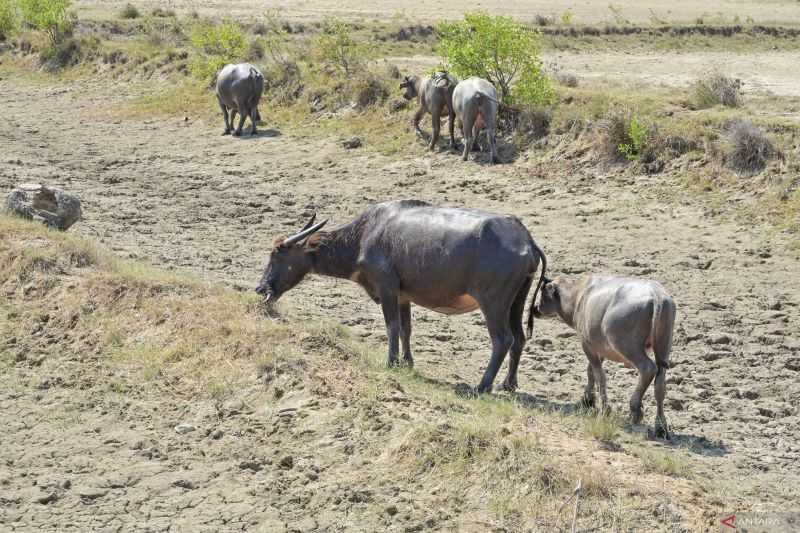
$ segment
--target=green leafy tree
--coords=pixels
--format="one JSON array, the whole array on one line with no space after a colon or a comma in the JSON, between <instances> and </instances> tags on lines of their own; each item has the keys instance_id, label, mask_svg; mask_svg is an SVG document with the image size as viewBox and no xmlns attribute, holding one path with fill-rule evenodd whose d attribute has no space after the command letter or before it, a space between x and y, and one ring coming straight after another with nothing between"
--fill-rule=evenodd
<instances>
[{"instance_id":1,"label":"green leafy tree","mask_svg":"<svg viewBox=\"0 0 800 533\"><path fill-rule=\"evenodd\" d=\"M15 33L18 27L18 16L16 6L14 0L0 0L0 41L6 40Z\"/></svg>"},{"instance_id":2,"label":"green leafy tree","mask_svg":"<svg viewBox=\"0 0 800 533\"><path fill-rule=\"evenodd\" d=\"M538 30L525 26L506 16L492 16L484 12L467 13L463 21L443 22L438 27L440 39L439 51L447 68L459 77L477 76L487 79L498 88L503 102L531 105L546 105L554 103L555 95L549 80L543 73L540 58L540 35Z\"/></svg>"},{"instance_id":3,"label":"green leafy tree","mask_svg":"<svg viewBox=\"0 0 800 533\"><path fill-rule=\"evenodd\" d=\"M324 62L335 67L348 77L356 70L363 65L365 54L363 47L352 37L347 24L337 18L330 18L325 21L322 32L316 39L314 48L317 56Z\"/></svg>"},{"instance_id":4,"label":"green leafy tree","mask_svg":"<svg viewBox=\"0 0 800 533\"><path fill-rule=\"evenodd\" d=\"M44 32L48 35L50 42L54 45L58 43L62 36L70 30L72 26L72 20L68 10L71 4L70 0L18 0L18 4L22 19L25 24L31 27Z\"/></svg>"},{"instance_id":5,"label":"green leafy tree","mask_svg":"<svg viewBox=\"0 0 800 533\"><path fill-rule=\"evenodd\" d=\"M225 20L220 25L206 24L199 24L193 28L191 35L191 41L197 52L197 56L191 65L191 70L195 76L211 81L219 70L227 63L236 63L242 61L247 51L248 42L240 26L231 20Z\"/></svg>"}]
</instances>

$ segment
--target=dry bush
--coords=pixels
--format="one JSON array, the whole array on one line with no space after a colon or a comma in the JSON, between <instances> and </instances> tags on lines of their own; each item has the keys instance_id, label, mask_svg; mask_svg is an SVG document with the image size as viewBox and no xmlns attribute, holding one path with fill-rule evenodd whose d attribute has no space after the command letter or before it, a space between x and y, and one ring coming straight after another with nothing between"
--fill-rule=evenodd
<instances>
[{"instance_id":1,"label":"dry bush","mask_svg":"<svg viewBox=\"0 0 800 533\"><path fill-rule=\"evenodd\" d=\"M713 71L707 76L695 82L692 91L691 103L698 109L705 109L719 105L723 105L727 107L738 107L741 103L741 88L742 84L741 80L729 77L717 71Z\"/></svg>"},{"instance_id":2,"label":"dry bush","mask_svg":"<svg viewBox=\"0 0 800 533\"><path fill-rule=\"evenodd\" d=\"M555 18L551 16L547 16L538 14L534 18L535 24L542 27L549 26L555 24Z\"/></svg>"},{"instance_id":3,"label":"dry bush","mask_svg":"<svg viewBox=\"0 0 800 533\"><path fill-rule=\"evenodd\" d=\"M579 83L577 76L571 73L559 73L555 76L557 80L560 85L572 88L578 87Z\"/></svg>"},{"instance_id":4,"label":"dry bush","mask_svg":"<svg viewBox=\"0 0 800 533\"><path fill-rule=\"evenodd\" d=\"M265 87L265 91L273 102L280 105L289 105L295 102L303 93L305 86L300 68L297 63L290 61L279 63L273 63L264 69Z\"/></svg>"},{"instance_id":5,"label":"dry bush","mask_svg":"<svg viewBox=\"0 0 800 533\"><path fill-rule=\"evenodd\" d=\"M759 128L749 121L739 120L730 125L729 141L731 146L725 158L728 165L739 174L751 176L759 173L765 168L768 161L777 154L772 142Z\"/></svg>"},{"instance_id":6,"label":"dry bush","mask_svg":"<svg viewBox=\"0 0 800 533\"><path fill-rule=\"evenodd\" d=\"M155 17L172 18L176 17L176 13L173 9L157 7L152 10L151 15Z\"/></svg>"},{"instance_id":7,"label":"dry bush","mask_svg":"<svg viewBox=\"0 0 800 533\"><path fill-rule=\"evenodd\" d=\"M358 76L351 84L351 92L353 100L357 104L359 108L364 108L381 103L391 94L385 82L369 72L367 72Z\"/></svg>"},{"instance_id":8,"label":"dry bush","mask_svg":"<svg viewBox=\"0 0 800 533\"><path fill-rule=\"evenodd\" d=\"M265 56L265 47L263 41L260 39L255 39L250 41L246 55L246 59L250 62L254 62L263 59Z\"/></svg>"},{"instance_id":9,"label":"dry bush","mask_svg":"<svg viewBox=\"0 0 800 533\"><path fill-rule=\"evenodd\" d=\"M141 14L137 7L132 4L128 3L121 9L119 14L120 18L125 19L135 19L140 18Z\"/></svg>"},{"instance_id":10,"label":"dry bush","mask_svg":"<svg viewBox=\"0 0 800 533\"><path fill-rule=\"evenodd\" d=\"M599 151L610 161L619 162L628 161L638 163L647 173L656 173L661 171L664 165L659 156L663 150L662 143L655 124L648 122L630 110L617 108L608 112L605 117L599 124L597 144Z\"/></svg>"},{"instance_id":11,"label":"dry bush","mask_svg":"<svg viewBox=\"0 0 800 533\"><path fill-rule=\"evenodd\" d=\"M549 133L552 120L552 112L550 109L541 107L526 107L519 112L514 114L509 119L507 128L513 132L516 141L518 145L522 146L547 136Z\"/></svg>"}]
</instances>

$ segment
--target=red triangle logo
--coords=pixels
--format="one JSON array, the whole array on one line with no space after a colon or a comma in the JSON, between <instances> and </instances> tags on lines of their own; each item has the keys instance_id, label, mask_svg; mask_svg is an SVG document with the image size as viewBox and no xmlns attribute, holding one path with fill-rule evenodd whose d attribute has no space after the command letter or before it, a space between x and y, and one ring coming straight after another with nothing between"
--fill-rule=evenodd
<instances>
[{"instance_id":1,"label":"red triangle logo","mask_svg":"<svg viewBox=\"0 0 800 533\"><path fill-rule=\"evenodd\" d=\"M721 520L721 524L728 527L732 529L736 529L735 522L735 515L731 515Z\"/></svg>"}]
</instances>

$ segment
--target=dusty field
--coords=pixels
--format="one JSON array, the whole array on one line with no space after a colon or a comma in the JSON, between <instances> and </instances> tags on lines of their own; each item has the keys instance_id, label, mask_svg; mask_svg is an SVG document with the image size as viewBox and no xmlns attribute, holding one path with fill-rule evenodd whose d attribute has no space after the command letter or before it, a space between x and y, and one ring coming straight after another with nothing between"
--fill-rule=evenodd
<instances>
[{"instance_id":1,"label":"dusty field","mask_svg":"<svg viewBox=\"0 0 800 533\"><path fill-rule=\"evenodd\" d=\"M599 0L577 2L570 0L543 1L539 0L519 0L512 2L501 0L484 0L477 4L453 0L426 2L419 0L387 0L369 3L358 0L259 0L255 1L233 0L228 1L210 0L137 0L133 4L149 7L167 5L181 11L195 10L201 13L217 14L223 12L236 16L252 16L271 8L280 8L287 17L295 19L318 19L330 15L352 18L376 18L384 20L393 16L404 16L424 21L460 17L464 12L478 8L497 14L506 14L522 20L531 20L538 14L561 16L567 10L573 11L575 22L586 23L613 21L614 17L608 2ZM648 22L652 11L660 18L679 22L693 21L698 17L733 20L737 16L743 21L750 17L758 22L800 23L800 13L795 2L788 0L772 0L761 2L751 0L723 1L712 5L701 2L687 1L676 2L649 0L644 1L620 0L612 4L620 9L623 17L634 22ZM117 0L78 0L74 3L87 13L102 13L119 7Z\"/></svg>"},{"instance_id":2,"label":"dusty field","mask_svg":"<svg viewBox=\"0 0 800 533\"><path fill-rule=\"evenodd\" d=\"M492 168L445 153L427 154L420 144L418 157L395 160L364 150L345 151L334 138L310 142L300 134L273 132L251 139L220 138L220 124L179 117L166 120L128 121L98 119L98 108L112 109L134 90L127 86L80 82L49 88L13 79L0 80L0 97L7 103L1 128L0 193L21 181L46 181L81 194L87 219L74 230L98 239L117 253L248 289L253 288L273 238L297 228L314 211L340 225L372 202L394 198L418 198L441 204L471 206L519 215L548 255L553 274L603 271L652 277L664 283L674 294L680 314L669 380L667 413L676 434L674 445L691 450L695 472L750 507L789 510L800 502L800 413L796 402L800 394L800 289L797 284L798 261L786 249L783 235L760 227L723 222L679 184L679 176L624 178L615 168L599 172L589 156L564 162L557 170L520 161ZM419 372L451 387L476 383L488 359L488 338L479 313L450 319L415 308L414 341ZM574 336L562 324L540 321L521 364L521 394L565 408L580 396L585 376L585 359ZM95 464L97 446L109 447L103 470L114 471L116 441L97 442L90 429L102 424L104 413L87 411L79 424L52 441L47 428L31 432L25 419L27 395L5 394L2 411L13 444L2 457L16 469L41 470L47 456L22 453L22 448L56 446L70 450L70 468L85 471ZM286 296L281 307L287 320L337 319L365 338L379 343L384 337L380 310L349 282L313 278ZM180 460L169 462L163 477L154 476L105 510L109 518L134 504L153 528L168 526L175 510L149 509L143 502L155 494L178 493ZM196 525L203 508L235 513L247 498L233 494L198 500L186 496L177 507ZM67 517L94 511L69 508L82 503L67 500L53 503L46 513L30 502L15 502L5 519L38 509L24 525L52 524L52 511ZM624 413L635 380L632 372L608 363L609 392L616 410ZM183 449L177 436L174 443L158 444L202 463L197 448ZM83 504L102 497L89 486L81 497ZM653 417L652 392L644 403L650 424ZM132 435L123 435L117 441L139 446ZM321 529L320 522L297 527L301 530ZM225 451L208 453L209 464ZM157 402L135 407L157 410Z\"/></svg>"}]
</instances>

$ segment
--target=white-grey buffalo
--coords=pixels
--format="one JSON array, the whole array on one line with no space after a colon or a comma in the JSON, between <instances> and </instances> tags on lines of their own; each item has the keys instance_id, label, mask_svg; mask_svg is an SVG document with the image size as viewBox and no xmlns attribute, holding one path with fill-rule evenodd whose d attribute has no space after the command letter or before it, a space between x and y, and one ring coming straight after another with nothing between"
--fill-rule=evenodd
<instances>
[{"instance_id":1,"label":"white-grey buffalo","mask_svg":"<svg viewBox=\"0 0 800 533\"><path fill-rule=\"evenodd\" d=\"M476 77L472 77L458 83L453 94L453 105L456 116L461 126L464 143L463 160L467 160L471 151L477 144L477 139L480 131L485 129L490 152L490 159L492 163L500 162L497 155L496 138L497 117L499 106L499 102L495 88L489 81Z\"/></svg>"},{"instance_id":2,"label":"white-grey buffalo","mask_svg":"<svg viewBox=\"0 0 800 533\"><path fill-rule=\"evenodd\" d=\"M668 369L676 310L673 299L661 284L650 280L588 274L576 280L560 278L545 281L539 304L533 311L536 316L557 316L578 333L585 353L589 360L584 400L586 404L593 405L595 383L599 388L603 409L607 408L606 381L602 363L607 359L638 369L639 383L630 399L631 418L635 424L642 420L642 399L654 378L657 409L655 432L657 436L669 437L669 430L663 407L666 391L666 374ZM655 357L655 364L647 354L651 349Z\"/></svg>"},{"instance_id":3,"label":"white-grey buffalo","mask_svg":"<svg viewBox=\"0 0 800 533\"><path fill-rule=\"evenodd\" d=\"M275 241L268 263L256 291L268 301L274 301L299 283L309 273L352 280L364 288L373 301L381 305L388 334L388 362L390 366L399 365L399 344L402 340L403 364L413 365L411 346L411 303L445 314L463 314L479 309L484 313L492 344L491 360L477 388L478 392L489 392L506 354L510 351L509 370L503 387L511 391L517 387L517 371L526 338L522 320L526 299L541 262L542 273L536 285L528 321L528 337L533 327L533 305L545 274L547 259L520 220L515 217L468 209L436 207L420 201L406 200L374 204L350 223L328 232L320 231L327 221L314 224L314 217L295 235Z\"/></svg>"},{"instance_id":4,"label":"white-grey buffalo","mask_svg":"<svg viewBox=\"0 0 800 533\"><path fill-rule=\"evenodd\" d=\"M251 135L255 135L257 131L257 122L260 118L258 110L258 105L264 89L264 79L262 73L253 65L246 63L240 64L229 64L222 68L216 78L216 95L223 114L225 125L224 135L230 134L238 111L240 118L239 124L233 134L237 136L241 134L246 118L251 118ZM230 109L230 118L228 113Z\"/></svg>"},{"instance_id":5,"label":"white-grey buffalo","mask_svg":"<svg viewBox=\"0 0 800 533\"><path fill-rule=\"evenodd\" d=\"M413 121L414 128L418 135L424 136L419 123L427 113L431 114L432 120L432 137L428 147L432 150L435 148L440 135L441 123L441 117L448 116L448 125L450 137L450 147L454 148L456 144L454 133L455 115L452 104L453 93L458 80L446 72L438 72L432 77L406 76L399 86L404 90L404 99L409 100L417 99L419 107L415 114Z\"/></svg>"}]
</instances>

